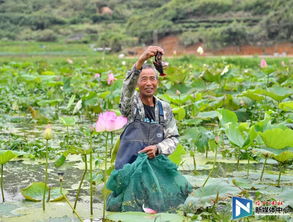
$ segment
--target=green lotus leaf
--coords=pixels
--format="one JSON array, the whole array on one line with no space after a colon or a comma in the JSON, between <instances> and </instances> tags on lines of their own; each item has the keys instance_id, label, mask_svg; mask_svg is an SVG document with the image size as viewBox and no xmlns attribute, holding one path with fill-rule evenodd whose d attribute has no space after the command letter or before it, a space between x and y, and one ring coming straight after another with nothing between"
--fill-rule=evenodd
<instances>
[{"instance_id":1,"label":"green lotus leaf","mask_svg":"<svg viewBox=\"0 0 293 222\"><path fill-rule=\"evenodd\" d=\"M237 123L238 121L237 115L232 111L225 109L221 109L219 110L218 111L218 117L221 123L221 125L225 125L225 124L230 122Z\"/></svg>"},{"instance_id":2,"label":"green lotus leaf","mask_svg":"<svg viewBox=\"0 0 293 222\"><path fill-rule=\"evenodd\" d=\"M64 197L64 195L68 194L68 191L62 188L62 194L60 191L60 187L52 187L50 190L50 202L54 202L62 200Z\"/></svg>"},{"instance_id":3,"label":"green lotus leaf","mask_svg":"<svg viewBox=\"0 0 293 222\"><path fill-rule=\"evenodd\" d=\"M177 165L181 165L180 164L182 160L182 157L185 153L186 155L186 152L184 148L181 144L178 144L178 145L175 150L172 154L168 156L169 159Z\"/></svg>"},{"instance_id":4,"label":"green lotus leaf","mask_svg":"<svg viewBox=\"0 0 293 222\"><path fill-rule=\"evenodd\" d=\"M275 155L273 158L279 162L285 163L286 162L291 162L289 161L293 160L293 152L291 151L285 151L280 154L278 155Z\"/></svg>"},{"instance_id":5,"label":"green lotus leaf","mask_svg":"<svg viewBox=\"0 0 293 222\"><path fill-rule=\"evenodd\" d=\"M232 143L238 146L239 147L243 147L245 144L247 139L246 139L245 135L241 131L238 124L230 122L231 123L226 124L225 127L225 131L226 135L231 143Z\"/></svg>"},{"instance_id":6,"label":"green lotus leaf","mask_svg":"<svg viewBox=\"0 0 293 222\"><path fill-rule=\"evenodd\" d=\"M201 207L205 207L213 205L212 200L216 200L217 194L220 199L224 199L232 195L235 195L241 192L241 189L223 181L221 182L217 182L211 183L194 191L193 193L189 195L184 204L184 205L188 207L197 209Z\"/></svg>"},{"instance_id":7,"label":"green lotus leaf","mask_svg":"<svg viewBox=\"0 0 293 222\"><path fill-rule=\"evenodd\" d=\"M21 189L21 193L24 197L25 199L37 202L42 200L43 198L43 193L45 188L46 190L46 200L48 196L48 191L49 187L43 182L34 182L30 184L30 185L23 189ZM62 188L62 192L63 194L60 193L60 187L52 187L50 190L50 201L57 201L63 199L64 197L64 196L69 192L63 189Z\"/></svg>"},{"instance_id":8,"label":"green lotus leaf","mask_svg":"<svg viewBox=\"0 0 293 222\"><path fill-rule=\"evenodd\" d=\"M43 193L45 188L46 190L46 195L47 197L48 186L43 182L34 182L30 184L30 185L23 189L21 189L21 193L24 197L25 199L38 202L39 200L40 202L43 198Z\"/></svg>"},{"instance_id":9,"label":"green lotus leaf","mask_svg":"<svg viewBox=\"0 0 293 222\"><path fill-rule=\"evenodd\" d=\"M120 213L116 212L107 212L106 219L117 222L137 222L137 221L141 222L145 222L164 221L173 222L184 221L185 218L184 217L177 214L162 213L154 214L148 214L141 212L124 212Z\"/></svg>"},{"instance_id":10,"label":"green lotus leaf","mask_svg":"<svg viewBox=\"0 0 293 222\"><path fill-rule=\"evenodd\" d=\"M266 90L262 89L257 89L249 91L250 94L254 94L254 96L261 96L259 95L267 96L279 102L293 94L293 90L288 88L277 87L273 87ZM252 99L254 98L249 97L249 94L244 94L247 96Z\"/></svg>"},{"instance_id":11,"label":"green lotus leaf","mask_svg":"<svg viewBox=\"0 0 293 222\"><path fill-rule=\"evenodd\" d=\"M291 162L289 161L293 160L293 147L286 147L288 148L279 149L267 148L257 149L253 149L256 151L262 153L262 154L274 159L278 161L279 162L285 163L286 162Z\"/></svg>"},{"instance_id":12,"label":"green lotus leaf","mask_svg":"<svg viewBox=\"0 0 293 222\"><path fill-rule=\"evenodd\" d=\"M287 147L293 147L293 130L289 129L273 128L275 129L270 129L260 134L263 140L267 147L273 148L276 149L281 149Z\"/></svg>"},{"instance_id":13,"label":"green lotus leaf","mask_svg":"<svg viewBox=\"0 0 293 222\"><path fill-rule=\"evenodd\" d=\"M208 112L202 112L198 113L197 117L201 119L209 119L216 118L218 115L217 111L210 111Z\"/></svg>"},{"instance_id":14,"label":"green lotus leaf","mask_svg":"<svg viewBox=\"0 0 293 222\"><path fill-rule=\"evenodd\" d=\"M253 90L246 90L248 91L244 91L241 95L241 96L245 96L253 100L257 101L261 101L265 99L265 96L264 95L260 95L258 94Z\"/></svg>"},{"instance_id":15,"label":"green lotus leaf","mask_svg":"<svg viewBox=\"0 0 293 222\"><path fill-rule=\"evenodd\" d=\"M74 117L60 117L59 119L61 123L65 126L71 126L75 125L76 121Z\"/></svg>"},{"instance_id":16,"label":"green lotus leaf","mask_svg":"<svg viewBox=\"0 0 293 222\"><path fill-rule=\"evenodd\" d=\"M175 107L177 108L173 108L173 113L174 113L177 120L180 121L184 119L186 114L186 112L184 108L182 107Z\"/></svg>"},{"instance_id":17,"label":"green lotus leaf","mask_svg":"<svg viewBox=\"0 0 293 222\"><path fill-rule=\"evenodd\" d=\"M8 162L12 159L16 157L17 155L18 157L17 153L10 150L0 150L0 164L4 164Z\"/></svg>"},{"instance_id":18,"label":"green lotus leaf","mask_svg":"<svg viewBox=\"0 0 293 222\"><path fill-rule=\"evenodd\" d=\"M293 194L293 189L291 188L287 188L289 189L286 189L278 195L278 197L279 199L284 201L284 204L287 206L288 205L293 208L293 198L292 200Z\"/></svg>"},{"instance_id":19,"label":"green lotus leaf","mask_svg":"<svg viewBox=\"0 0 293 222\"><path fill-rule=\"evenodd\" d=\"M283 102L279 104L279 108L285 111L293 111L293 101L286 101L288 102Z\"/></svg>"},{"instance_id":20,"label":"green lotus leaf","mask_svg":"<svg viewBox=\"0 0 293 222\"><path fill-rule=\"evenodd\" d=\"M232 179L232 183L236 186L243 189L251 189L253 186L253 184L251 180L242 178L234 178L236 179Z\"/></svg>"}]
</instances>

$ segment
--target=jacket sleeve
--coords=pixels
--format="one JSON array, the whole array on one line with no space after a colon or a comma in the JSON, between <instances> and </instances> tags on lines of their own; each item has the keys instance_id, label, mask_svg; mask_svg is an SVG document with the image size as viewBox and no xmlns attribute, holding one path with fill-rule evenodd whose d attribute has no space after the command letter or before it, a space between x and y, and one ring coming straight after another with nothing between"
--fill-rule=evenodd
<instances>
[{"instance_id":1,"label":"jacket sleeve","mask_svg":"<svg viewBox=\"0 0 293 222\"><path fill-rule=\"evenodd\" d=\"M179 136L178 130L176 125L176 121L173 115L172 110L170 106L168 106L168 111L166 114L166 120L165 135L165 139L161 142L157 144L158 152L159 154L163 154L168 155L174 152L179 142L178 138Z\"/></svg>"},{"instance_id":2,"label":"jacket sleeve","mask_svg":"<svg viewBox=\"0 0 293 222\"><path fill-rule=\"evenodd\" d=\"M141 71L136 69L134 65L133 68L129 71L128 71L125 79L124 79L121 96L119 107L122 114L123 115L127 117L131 114L131 109L133 102L133 98L135 93L135 89L137 84L138 78Z\"/></svg>"}]
</instances>

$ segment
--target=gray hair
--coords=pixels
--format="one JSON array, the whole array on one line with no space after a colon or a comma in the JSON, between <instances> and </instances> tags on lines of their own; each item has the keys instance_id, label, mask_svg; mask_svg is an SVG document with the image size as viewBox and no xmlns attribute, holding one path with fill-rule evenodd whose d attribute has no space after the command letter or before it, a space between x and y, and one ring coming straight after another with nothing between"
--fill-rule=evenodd
<instances>
[{"instance_id":1,"label":"gray hair","mask_svg":"<svg viewBox=\"0 0 293 222\"><path fill-rule=\"evenodd\" d=\"M159 73L152 64L146 63L144 63L142 67L142 71L144 69L150 69L154 70L155 74L156 74L156 78L159 79Z\"/></svg>"}]
</instances>

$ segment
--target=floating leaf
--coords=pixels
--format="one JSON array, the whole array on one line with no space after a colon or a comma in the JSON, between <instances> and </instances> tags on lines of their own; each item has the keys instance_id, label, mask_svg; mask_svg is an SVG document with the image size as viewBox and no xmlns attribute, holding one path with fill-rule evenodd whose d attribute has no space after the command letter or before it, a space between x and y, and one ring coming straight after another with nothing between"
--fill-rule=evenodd
<instances>
[{"instance_id":1,"label":"floating leaf","mask_svg":"<svg viewBox=\"0 0 293 222\"><path fill-rule=\"evenodd\" d=\"M67 193L68 195L68 191L62 188L62 193L61 193L60 187L52 187L50 190L50 202L54 202L62 200Z\"/></svg>"},{"instance_id":2,"label":"floating leaf","mask_svg":"<svg viewBox=\"0 0 293 222\"><path fill-rule=\"evenodd\" d=\"M45 188L46 190L46 194L48 190L48 186L43 182L34 182L30 184L30 185L23 189L21 189L21 193L25 198L25 199L33 201L41 201L43 197L43 193Z\"/></svg>"},{"instance_id":3,"label":"floating leaf","mask_svg":"<svg viewBox=\"0 0 293 222\"><path fill-rule=\"evenodd\" d=\"M232 179L232 183L236 186L243 189L251 189L253 186L253 184L251 180L247 179L239 178L235 178L237 179Z\"/></svg>"},{"instance_id":4,"label":"floating leaf","mask_svg":"<svg viewBox=\"0 0 293 222\"><path fill-rule=\"evenodd\" d=\"M173 222L184 221L185 218L184 217L177 214L162 213L154 214L155 215L148 214L141 212L127 212L119 213L113 212L108 212L105 218L111 221L128 222L137 222L137 221L141 222L145 222L164 221Z\"/></svg>"},{"instance_id":5,"label":"floating leaf","mask_svg":"<svg viewBox=\"0 0 293 222\"><path fill-rule=\"evenodd\" d=\"M287 206L288 205L293 208L293 189L291 188L284 190L283 192L278 195L278 199L283 200L285 205Z\"/></svg>"},{"instance_id":6,"label":"floating leaf","mask_svg":"<svg viewBox=\"0 0 293 222\"><path fill-rule=\"evenodd\" d=\"M184 204L186 206L195 209L197 209L201 207L207 207L212 205L213 203L212 201L216 199L217 195L221 199L223 199L233 195L235 195L241 192L241 189L223 181L219 182L211 183L194 191L193 193L189 195Z\"/></svg>"},{"instance_id":7,"label":"floating leaf","mask_svg":"<svg viewBox=\"0 0 293 222\"><path fill-rule=\"evenodd\" d=\"M34 182L30 184L30 185L23 189L21 189L21 193L25 198L25 199L38 202L39 200L40 202L43 198L43 193L45 188L46 190L46 199L48 195L48 191L49 187L43 182ZM64 196L69 192L63 189L62 188L62 192L63 194L60 193L60 187L54 187L50 188L50 201L57 201L63 199L64 197Z\"/></svg>"}]
</instances>

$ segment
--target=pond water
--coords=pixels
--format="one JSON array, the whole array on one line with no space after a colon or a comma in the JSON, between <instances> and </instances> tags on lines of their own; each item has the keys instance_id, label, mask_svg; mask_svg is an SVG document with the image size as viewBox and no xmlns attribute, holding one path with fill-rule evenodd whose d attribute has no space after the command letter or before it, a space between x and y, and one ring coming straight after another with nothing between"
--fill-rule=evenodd
<instances>
[{"instance_id":1,"label":"pond water","mask_svg":"<svg viewBox=\"0 0 293 222\"><path fill-rule=\"evenodd\" d=\"M25 200L21 193L21 189L26 187L33 182L44 181L44 159L40 158L33 160L26 158L16 158L4 165L4 181L5 203L0 203L0 221L3 222L25 221L30 222L57 222L80 221L73 213L66 201L52 202L47 202L45 213L42 209L42 203L29 201ZM241 160L238 171L236 167L237 160L233 158L223 158L221 154L218 154L214 170L207 184L225 181L229 183L244 179L248 181L244 188L254 196L255 192L259 191L266 195L274 197L287 189L292 189L293 185L293 171L292 166L288 167L281 177L281 187L277 187L278 173L277 161L268 160L262 183L259 179L263 165L262 162L251 161L249 175L247 178L247 160ZM58 172L64 172L64 178L63 187L68 191L67 198L73 206L78 186L84 170L84 164L80 155L69 155L64 165L58 169L53 165L57 157L49 159L49 182L50 187L58 187L59 183ZM197 153L195 158L196 164L196 170L194 170L193 160L188 154L184 156L182 165L178 168L186 177L195 189L202 186L212 168L214 159L214 153L209 152L206 159L205 154ZM32 141L37 138L41 138L44 126L15 124L9 124L3 130L1 134L2 138L9 139L10 134L26 137L27 141ZM89 221L90 210L89 183L86 177L83 184L77 206L77 212L84 221ZM94 186L94 221L101 221L103 207L101 194L102 184L98 184ZM54 124L53 126L55 137L50 143L51 147L58 149L59 144L67 130L62 125ZM76 136L72 139L78 138L78 134L82 126L88 127L91 123L84 123L70 128L70 132ZM83 138L79 138L81 146L88 148L88 142ZM95 144L105 141L103 137L96 139ZM154 221L154 217L148 217L145 221ZM96 157L103 156L101 151ZM163 219L156 219L156 221L166 221ZM97 168L101 167L98 163Z\"/></svg>"}]
</instances>

